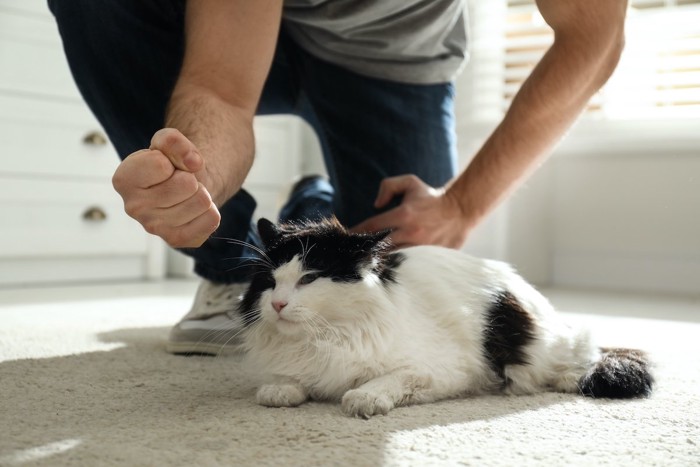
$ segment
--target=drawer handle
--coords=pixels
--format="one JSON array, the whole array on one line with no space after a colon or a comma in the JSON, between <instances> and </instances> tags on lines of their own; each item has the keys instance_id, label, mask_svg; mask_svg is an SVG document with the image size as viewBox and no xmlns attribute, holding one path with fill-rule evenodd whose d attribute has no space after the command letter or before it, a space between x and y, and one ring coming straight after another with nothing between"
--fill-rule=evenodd
<instances>
[{"instance_id":1,"label":"drawer handle","mask_svg":"<svg viewBox=\"0 0 700 467\"><path fill-rule=\"evenodd\" d=\"M85 210L82 216L84 220L92 222L96 222L106 220L107 216L106 212L102 209L98 207L93 206Z\"/></svg>"},{"instance_id":2,"label":"drawer handle","mask_svg":"<svg viewBox=\"0 0 700 467\"><path fill-rule=\"evenodd\" d=\"M101 133L97 131L94 131L87 134L83 139L83 143L88 145L99 146L103 146L107 144L107 140L105 136Z\"/></svg>"}]
</instances>

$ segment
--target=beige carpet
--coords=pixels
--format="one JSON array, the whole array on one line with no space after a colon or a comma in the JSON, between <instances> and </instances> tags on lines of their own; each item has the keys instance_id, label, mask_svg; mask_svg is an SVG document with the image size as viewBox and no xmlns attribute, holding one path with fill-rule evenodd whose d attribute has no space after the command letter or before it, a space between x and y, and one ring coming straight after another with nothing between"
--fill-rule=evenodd
<instances>
[{"instance_id":1,"label":"beige carpet","mask_svg":"<svg viewBox=\"0 0 700 467\"><path fill-rule=\"evenodd\" d=\"M148 286L130 285L76 289L0 291L0 465L94 466L227 465L505 465L631 465L700 465L700 303L696 300L644 299L556 292L549 296L565 310L580 313L591 310L597 314L571 314L571 319L597 329L603 344L640 346L652 352L658 362L656 394L649 400L622 401L591 400L571 395L547 394L525 397L481 397L399 409L368 421L346 418L335 404L313 403L294 409L270 409L254 405L255 378L241 371L236 358L187 358L168 355L162 348L169 326L187 311L195 284L187 282Z\"/></svg>"}]
</instances>

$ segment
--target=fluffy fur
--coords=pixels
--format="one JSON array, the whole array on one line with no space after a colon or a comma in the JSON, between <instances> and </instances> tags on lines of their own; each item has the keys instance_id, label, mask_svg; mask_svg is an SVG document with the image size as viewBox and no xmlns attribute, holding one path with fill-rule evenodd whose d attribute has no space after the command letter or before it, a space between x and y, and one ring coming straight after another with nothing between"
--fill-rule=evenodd
<instances>
[{"instance_id":1,"label":"fluffy fur","mask_svg":"<svg viewBox=\"0 0 700 467\"><path fill-rule=\"evenodd\" d=\"M340 401L345 414L366 418L388 412L394 407L501 390L508 394L525 394L549 390L580 393L595 397L636 397L650 394L652 382L644 354L638 351L600 350L593 345L587 333L566 326L547 300L505 263L475 258L454 250L432 246L411 247L393 253L384 239L386 234L350 234L337 221L277 226L263 219L257 225L266 248L250 286L239 307L247 326L244 344L249 361L273 379L257 391L257 403L268 406L297 406L309 399Z\"/></svg>"}]
</instances>

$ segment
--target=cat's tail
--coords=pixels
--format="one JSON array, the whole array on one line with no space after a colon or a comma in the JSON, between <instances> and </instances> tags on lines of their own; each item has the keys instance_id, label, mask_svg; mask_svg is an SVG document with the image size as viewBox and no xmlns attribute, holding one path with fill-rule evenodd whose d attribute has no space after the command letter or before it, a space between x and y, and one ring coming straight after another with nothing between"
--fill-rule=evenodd
<instances>
[{"instance_id":1,"label":"cat's tail","mask_svg":"<svg viewBox=\"0 0 700 467\"><path fill-rule=\"evenodd\" d=\"M580 392L586 396L597 398L629 398L648 397L651 393L654 380L650 370L651 364L645 352L639 350L612 348L601 348L601 359L594 363L580 379L578 384Z\"/></svg>"}]
</instances>

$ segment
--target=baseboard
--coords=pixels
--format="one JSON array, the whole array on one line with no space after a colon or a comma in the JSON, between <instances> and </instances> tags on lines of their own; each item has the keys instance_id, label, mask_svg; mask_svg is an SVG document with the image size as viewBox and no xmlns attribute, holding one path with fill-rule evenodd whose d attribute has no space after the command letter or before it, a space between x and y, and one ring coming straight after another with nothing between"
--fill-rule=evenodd
<instances>
[{"instance_id":1,"label":"baseboard","mask_svg":"<svg viewBox=\"0 0 700 467\"><path fill-rule=\"evenodd\" d=\"M553 286L578 287L623 291L678 294L692 296L700 296L700 258L668 258L626 257L596 253L597 254L558 255L553 258Z\"/></svg>"}]
</instances>

